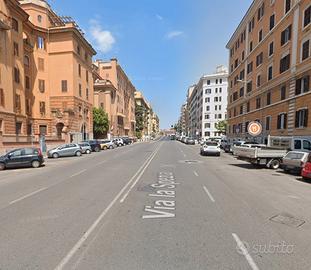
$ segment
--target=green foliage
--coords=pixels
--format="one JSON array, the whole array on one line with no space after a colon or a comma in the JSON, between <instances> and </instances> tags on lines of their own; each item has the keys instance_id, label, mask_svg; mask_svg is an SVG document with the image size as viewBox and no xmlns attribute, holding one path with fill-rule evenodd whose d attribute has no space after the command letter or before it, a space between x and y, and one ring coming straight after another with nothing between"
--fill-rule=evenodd
<instances>
[{"instance_id":1,"label":"green foliage","mask_svg":"<svg viewBox=\"0 0 311 270\"><path fill-rule=\"evenodd\" d=\"M217 124L216 122L216 126L215 126L218 131L224 134L226 134L227 126L227 122L226 120L223 120L219 121Z\"/></svg>"},{"instance_id":2,"label":"green foliage","mask_svg":"<svg viewBox=\"0 0 311 270\"><path fill-rule=\"evenodd\" d=\"M101 108L93 108L93 125L94 133L98 136L100 136L106 133L109 129L109 123L108 114Z\"/></svg>"},{"instance_id":3,"label":"green foliage","mask_svg":"<svg viewBox=\"0 0 311 270\"><path fill-rule=\"evenodd\" d=\"M143 130L144 129L145 113L144 107L140 105L136 105L135 109L136 125L136 131L141 133Z\"/></svg>"}]
</instances>

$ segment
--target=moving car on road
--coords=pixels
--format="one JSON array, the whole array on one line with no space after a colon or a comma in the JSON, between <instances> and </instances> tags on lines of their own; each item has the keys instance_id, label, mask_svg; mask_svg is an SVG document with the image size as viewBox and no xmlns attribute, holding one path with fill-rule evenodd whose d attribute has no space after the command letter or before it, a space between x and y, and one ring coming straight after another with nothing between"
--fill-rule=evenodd
<instances>
[{"instance_id":1,"label":"moving car on road","mask_svg":"<svg viewBox=\"0 0 311 270\"><path fill-rule=\"evenodd\" d=\"M100 140L99 142L102 150L113 149L114 149L116 145L112 142L114 141L108 140Z\"/></svg>"},{"instance_id":2,"label":"moving car on road","mask_svg":"<svg viewBox=\"0 0 311 270\"><path fill-rule=\"evenodd\" d=\"M44 159L41 150L37 148L19 148L21 149L16 149L9 152L3 156L0 157L0 170L3 170L7 168L13 168L30 167L37 168L41 166L44 162Z\"/></svg>"},{"instance_id":3,"label":"moving car on road","mask_svg":"<svg viewBox=\"0 0 311 270\"><path fill-rule=\"evenodd\" d=\"M288 172L293 171L293 172L301 174L302 169L307 161L309 156L309 153L307 152L295 151L290 151L284 156L282 160L281 167L285 172Z\"/></svg>"},{"instance_id":4,"label":"moving car on road","mask_svg":"<svg viewBox=\"0 0 311 270\"><path fill-rule=\"evenodd\" d=\"M220 145L215 141L207 141L201 146L200 150L200 154L203 155L213 155L220 156L221 151L220 150Z\"/></svg>"},{"instance_id":5,"label":"moving car on road","mask_svg":"<svg viewBox=\"0 0 311 270\"><path fill-rule=\"evenodd\" d=\"M83 142L85 143L79 143L79 145L81 148L83 154L90 154L92 151L91 145L89 143Z\"/></svg>"},{"instance_id":6,"label":"moving car on road","mask_svg":"<svg viewBox=\"0 0 311 270\"><path fill-rule=\"evenodd\" d=\"M81 147L77 144L72 143L70 144L64 144L50 150L47 152L49 158L70 157L68 156L80 156L82 155L82 151Z\"/></svg>"}]
</instances>

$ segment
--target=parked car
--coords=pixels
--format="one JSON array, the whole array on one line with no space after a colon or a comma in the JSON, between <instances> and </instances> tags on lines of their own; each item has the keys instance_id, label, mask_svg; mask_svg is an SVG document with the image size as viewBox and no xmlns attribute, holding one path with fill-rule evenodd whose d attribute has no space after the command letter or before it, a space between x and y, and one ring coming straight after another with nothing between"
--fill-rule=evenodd
<instances>
[{"instance_id":1,"label":"parked car","mask_svg":"<svg viewBox=\"0 0 311 270\"><path fill-rule=\"evenodd\" d=\"M128 137L122 137L122 139L125 145L128 145L133 143L133 141Z\"/></svg>"},{"instance_id":2,"label":"parked car","mask_svg":"<svg viewBox=\"0 0 311 270\"><path fill-rule=\"evenodd\" d=\"M310 155L309 153L308 158L302 170L301 175L302 176L304 180L310 180L311 178L311 153Z\"/></svg>"},{"instance_id":3,"label":"parked car","mask_svg":"<svg viewBox=\"0 0 311 270\"><path fill-rule=\"evenodd\" d=\"M194 138L190 137L187 138L185 143L191 145L195 145L195 141Z\"/></svg>"},{"instance_id":4,"label":"parked car","mask_svg":"<svg viewBox=\"0 0 311 270\"><path fill-rule=\"evenodd\" d=\"M220 146L217 142L213 141L207 141L201 146L200 150L200 154L203 155L213 155L220 156L221 151L220 150Z\"/></svg>"},{"instance_id":5,"label":"parked car","mask_svg":"<svg viewBox=\"0 0 311 270\"><path fill-rule=\"evenodd\" d=\"M13 168L30 167L37 168L41 166L44 162L44 159L41 150L37 148L18 148L20 149L15 149L0 157L0 170L3 170L7 168Z\"/></svg>"},{"instance_id":6,"label":"parked car","mask_svg":"<svg viewBox=\"0 0 311 270\"><path fill-rule=\"evenodd\" d=\"M87 140L89 141L84 141L81 143L89 143L93 152L99 152L101 149L101 147L98 141L96 140Z\"/></svg>"},{"instance_id":7,"label":"parked car","mask_svg":"<svg viewBox=\"0 0 311 270\"><path fill-rule=\"evenodd\" d=\"M122 138L117 138L113 139L113 141L114 142L116 146L121 147L119 146L124 146L124 142Z\"/></svg>"},{"instance_id":8,"label":"parked car","mask_svg":"<svg viewBox=\"0 0 311 270\"><path fill-rule=\"evenodd\" d=\"M293 171L293 172L301 174L302 169L307 161L309 156L309 153L307 152L295 151L290 151L284 156L282 160L281 167L285 172L288 172Z\"/></svg>"},{"instance_id":9,"label":"parked car","mask_svg":"<svg viewBox=\"0 0 311 270\"><path fill-rule=\"evenodd\" d=\"M115 145L113 141L109 140L100 140L99 142L102 150L113 149L115 148Z\"/></svg>"},{"instance_id":10,"label":"parked car","mask_svg":"<svg viewBox=\"0 0 311 270\"><path fill-rule=\"evenodd\" d=\"M232 153L232 146L234 146L230 143L228 143L223 146L223 150L227 153Z\"/></svg>"},{"instance_id":11,"label":"parked car","mask_svg":"<svg viewBox=\"0 0 311 270\"><path fill-rule=\"evenodd\" d=\"M85 143L79 143L79 145L81 148L83 154L90 154L92 151L91 145L89 143L83 142Z\"/></svg>"},{"instance_id":12,"label":"parked car","mask_svg":"<svg viewBox=\"0 0 311 270\"><path fill-rule=\"evenodd\" d=\"M82 155L82 151L81 147L77 144L72 143L70 144L64 144L50 150L47 152L49 158L55 158L73 156L80 156Z\"/></svg>"}]
</instances>

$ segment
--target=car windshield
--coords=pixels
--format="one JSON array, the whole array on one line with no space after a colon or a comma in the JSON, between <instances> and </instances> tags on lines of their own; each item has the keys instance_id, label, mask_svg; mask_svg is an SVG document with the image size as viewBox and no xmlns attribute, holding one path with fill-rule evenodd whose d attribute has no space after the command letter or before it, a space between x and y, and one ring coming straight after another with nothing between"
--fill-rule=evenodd
<instances>
[{"instance_id":1,"label":"car windshield","mask_svg":"<svg viewBox=\"0 0 311 270\"><path fill-rule=\"evenodd\" d=\"M208 146L218 146L218 143L216 142L205 142L205 145Z\"/></svg>"}]
</instances>

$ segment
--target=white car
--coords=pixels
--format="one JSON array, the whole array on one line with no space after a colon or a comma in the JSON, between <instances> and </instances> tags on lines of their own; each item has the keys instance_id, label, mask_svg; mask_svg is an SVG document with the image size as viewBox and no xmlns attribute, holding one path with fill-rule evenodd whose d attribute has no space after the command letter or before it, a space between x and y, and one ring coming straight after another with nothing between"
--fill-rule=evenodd
<instances>
[{"instance_id":1,"label":"white car","mask_svg":"<svg viewBox=\"0 0 311 270\"><path fill-rule=\"evenodd\" d=\"M201 146L200 150L200 154L203 155L213 155L220 156L221 150L220 151L220 146L217 142L213 141L207 141Z\"/></svg>"},{"instance_id":2,"label":"white car","mask_svg":"<svg viewBox=\"0 0 311 270\"><path fill-rule=\"evenodd\" d=\"M116 146L121 147L119 146L124 146L124 142L122 138L115 138L114 140L113 138L113 142Z\"/></svg>"}]
</instances>

